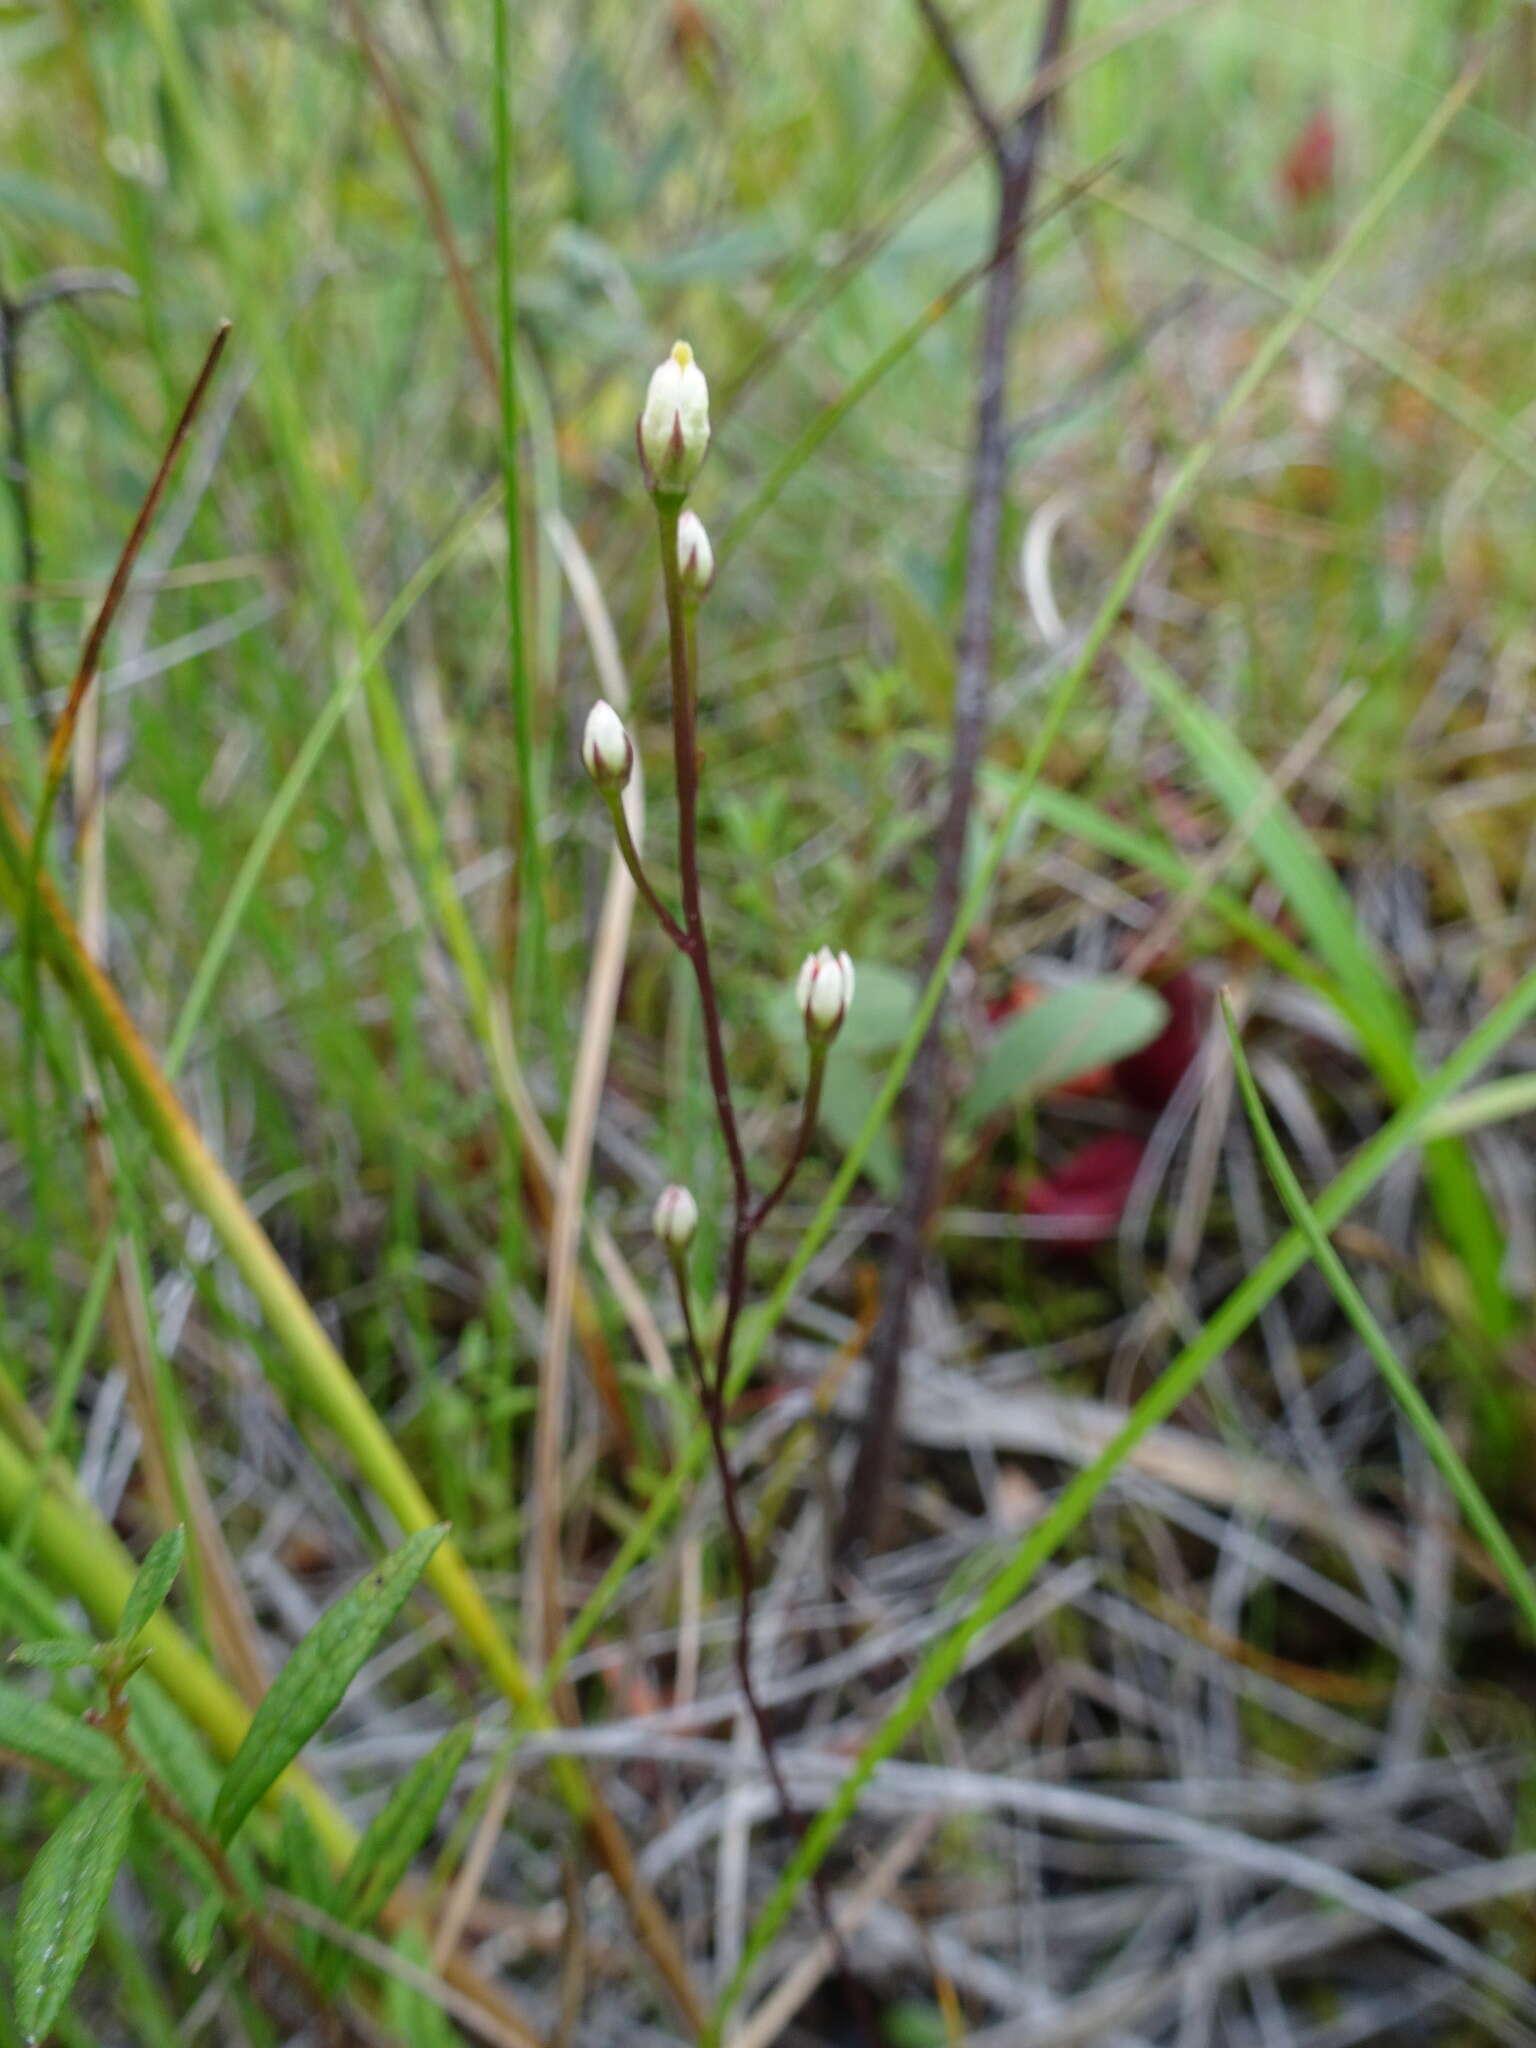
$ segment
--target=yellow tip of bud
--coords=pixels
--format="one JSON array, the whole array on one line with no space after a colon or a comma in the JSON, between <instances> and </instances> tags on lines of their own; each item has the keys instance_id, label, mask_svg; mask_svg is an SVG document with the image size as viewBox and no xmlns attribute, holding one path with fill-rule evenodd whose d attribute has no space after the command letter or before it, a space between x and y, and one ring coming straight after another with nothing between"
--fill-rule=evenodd
<instances>
[{"instance_id":1,"label":"yellow tip of bud","mask_svg":"<svg viewBox=\"0 0 1536 2048\"><path fill-rule=\"evenodd\" d=\"M690 344L683 340L677 340L671 351L671 358L680 370L686 370L693 364L694 356Z\"/></svg>"}]
</instances>

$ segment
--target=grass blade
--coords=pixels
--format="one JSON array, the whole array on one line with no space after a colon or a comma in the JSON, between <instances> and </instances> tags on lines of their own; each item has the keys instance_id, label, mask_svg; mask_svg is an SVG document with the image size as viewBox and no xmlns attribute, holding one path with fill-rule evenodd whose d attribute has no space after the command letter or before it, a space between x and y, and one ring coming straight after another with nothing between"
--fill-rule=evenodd
<instances>
[{"instance_id":1,"label":"grass blade","mask_svg":"<svg viewBox=\"0 0 1536 2048\"><path fill-rule=\"evenodd\" d=\"M224 1777L210 1818L214 1832L227 1844L259 1800L331 1715L422 1575L447 1531L443 1524L417 1532L360 1583L332 1605L297 1646L254 1715L249 1728Z\"/></svg>"},{"instance_id":2,"label":"grass blade","mask_svg":"<svg viewBox=\"0 0 1536 2048\"><path fill-rule=\"evenodd\" d=\"M1418 1081L1411 1015L1361 927L1346 888L1258 765L1227 726L1218 723L1171 669L1134 637L1125 648L1131 667L1234 822L1254 817L1250 843L1337 981L1364 1051L1391 1097L1400 1102ZM1426 1153L1426 1178L1441 1226L1465 1266L1485 1329L1496 1339L1512 1329L1516 1313L1501 1280L1502 1243L1498 1223L1464 1148L1453 1141L1442 1141Z\"/></svg>"},{"instance_id":3,"label":"grass blade","mask_svg":"<svg viewBox=\"0 0 1536 2048\"><path fill-rule=\"evenodd\" d=\"M502 474L505 494L507 541L506 593L515 749L519 789L519 861L517 884L524 947L520 948L523 987L547 991L551 987L539 836L540 807L534 760L532 682L528 658L523 583L523 533L518 442L519 405L516 356L516 275L511 62L508 27L509 0L491 0L493 19L493 79L496 168L496 235L500 369L499 384Z\"/></svg>"},{"instance_id":4,"label":"grass blade","mask_svg":"<svg viewBox=\"0 0 1536 2048\"><path fill-rule=\"evenodd\" d=\"M1307 1243L1312 1258L1368 1350L1472 1528L1486 1546L1532 1634L1536 1637L1536 1583L1480 1487L1416 1385L1348 1272L1309 1202L1282 1148L1261 1099L1241 1043L1229 998L1222 994L1223 1015L1244 1105L1268 1173L1290 1218Z\"/></svg>"}]
</instances>

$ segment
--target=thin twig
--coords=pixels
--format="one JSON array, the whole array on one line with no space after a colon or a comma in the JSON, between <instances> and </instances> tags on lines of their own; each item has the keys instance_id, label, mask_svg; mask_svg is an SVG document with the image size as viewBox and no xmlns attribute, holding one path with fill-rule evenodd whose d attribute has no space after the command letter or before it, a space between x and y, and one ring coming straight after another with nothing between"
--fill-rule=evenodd
<instances>
[{"instance_id":1,"label":"thin twig","mask_svg":"<svg viewBox=\"0 0 1536 2048\"><path fill-rule=\"evenodd\" d=\"M949 793L938 837L937 868L920 979L932 976L955 920L976 779L985 736L994 647L994 617L1002 511L1009 459L1007 369L1023 279L1019 227L1028 215L1052 101L1034 92L998 155L995 261L990 271L982 324L962 626L958 651ZM871 1341L869 1401L836 1544L843 1556L876 1540L885 1516L898 1436L900 1374L913 1282L937 1190L946 1116L946 1095L941 1055L942 1003L935 1011L911 1070L904 1149L904 1188L896 1218L880 1316ZM1037 77L1058 62L1067 36L1072 0L1048 0L1035 68ZM918 0L931 26L942 22L936 0Z\"/></svg>"},{"instance_id":2,"label":"thin twig","mask_svg":"<svg viewBox=\"0 0 1536 2048\"><path fill-rule=\"evenodd\" d=\"M967 104L974 124L987 145L1003 177L1008 173L1011 144L1008 136L986 97L947 17L936 0L917 0L935 46Z\"/></svg>"},{"instance_id":3,"label":"thin twig","mask_svg":"<svg viewBox=\"0 0 1536 2048\"><path fill-rule=\"evenodd\" d=\"M464 324L484 376L493 394L499 394L500 380L494 343L461 255L441 190L418 141L410 112L374 35L361 0L343 0L350 26L407 158L445 264Z\"/></svg>"},{"instance_id":4,"label":"thin twig","mask_svg":"<svg viewBox=\"0 0 1536 2048\"><path fill-rule=\"evenodd\" d=\"M115 567L113 575L89 632L64 708L50 741L45 787L34 837L37 856L41 854L52 800L63 775L83 699L97 672L104 642L126 591L136 561L172 471L215 374L229 338L232 323L223 319L218 325L201 368L172 431L155 474Z\"/></svg>"}]
</instances>

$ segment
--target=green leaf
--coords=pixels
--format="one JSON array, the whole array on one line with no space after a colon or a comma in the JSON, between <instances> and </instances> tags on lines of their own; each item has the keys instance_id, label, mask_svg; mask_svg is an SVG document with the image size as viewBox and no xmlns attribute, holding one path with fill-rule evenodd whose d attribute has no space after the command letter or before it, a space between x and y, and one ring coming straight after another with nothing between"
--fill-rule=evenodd
<instances>
[{"instance_id":1,"label":"green leaf","mask_svg":"<svg viewBox=\"0 0 1536 2048\"><path fill-rule=\"evenodd\" d=\"M474 1737L472 1726L465 1724L448 1735L412 1768L368 1826L328 1903L335 1917L353 1927L365 1930L376 1918L429 1838ZM353 1962L348 1953L332 1943L319 1967L328 1991L336 1992Z\"/></svg>"},{"instance_id":2,"label":"green leaf","mask_svg":"<svg viewBox=\"0 0 1536 2048\"><path fill-rule=\"evenodd\" d=\"M184 1529L178 1525L160 1536L151 1547L138 1571L125 1603L118 1632L119 1640L130 1645L162 1606L181 1567L185 1546Z\"/></svg>"},{"instance_id":3,"label":"green leaf","mask_svg":"<svg viewBox=\"0 0 1536 2048\"><path fill-rule=\"evenodd\" d=\"M385 2019L395 2038L412 2044L412 2048L461 2048L462 2037L446 2018L440 2005L400 1977L387 1975L384 1983ZM418 1928L405 1928L394 1945L397 1952L420 1971L430 1975L434 1967L431 1953Z\"/></svg>"},{"instance_id":4,"label":"green leaf","mask_svg":"<svg viewBox=\"0 0 1536 2048\"><path fill-rule=\"evenodd\" d=\"M1095 978L1051 989L1033 1008L1012 1018L997 1035L961 1108L962 1121L974 1126L1021 1099L1033 1098L1063 1084L1094 1067L1123 1058L1155 1039L1166 1023L1167 1007L1157 994L1140 983L1112 978Z\"/></svg>"},{"instance_id":5,"label":"green leaf","mask_svg":"<svg viewBox=\"0 0 1536 2048\"><path fill-rule=\"evenodd\" d=\"M23 1884L15 1926L15 2015L25 2041L35 2044L51 2031L86 1961L128 1846L132 1818L143 1789L143 1779L131 1778L92 1791L70 1814L35 1859Z\"/></svg>"},{"instance_id":6,"label":"green leaf","mask_svg":"<svg viewBox=\"0 0 1536 2048\"><path fill-rule=\"evenodd\" d=\"M473 1729L468 1723L450 1733L412 1768L368 1826L340 1880L334 1912L355 1927L366 1927L384 1906L427 1841L472 1743Z\"/></svg>"},{"instance_id":7,"label":"green leaf","mask_svg":"<svg viewBox=\"0 0 1536 2048\"><path fill-rule=\"evenodd\" d=\"M211 1825L221 1840L228 1843L256 1804L339 1705L349 1685L399 1611L446 1533L446 1524L419 1531L326 1612L297 1647L257 1709L245 1737L230 1764L214 1804Z\"/></svg>"},{"instance_id":8,"label":"green leaf","mask_svg":"<svg viewBox=\"0 0 1536 2048\"><path fill-rule=\"evenodd\" d=\"M0 1683L0 1748L92 1782L122 1776L122 1766L116 1749L107 1735L58 1709L49 1702L33 1698L15 1686Z\"/></svg>"},{"instance_id":9,"label":"green leaf","mask_svg":"<svg viewBox=\"0 0 1536 2048\"><path fill-rule=\"evenodd\" d=\"M74 1637L62 1640L55 1639L19 1643L12 1652L10 1662L20 1665L51 1670L70 1670L86 1666L98 1666L110 1655L104 1647L83 1638Z\"/></svg>"}]
</instances>

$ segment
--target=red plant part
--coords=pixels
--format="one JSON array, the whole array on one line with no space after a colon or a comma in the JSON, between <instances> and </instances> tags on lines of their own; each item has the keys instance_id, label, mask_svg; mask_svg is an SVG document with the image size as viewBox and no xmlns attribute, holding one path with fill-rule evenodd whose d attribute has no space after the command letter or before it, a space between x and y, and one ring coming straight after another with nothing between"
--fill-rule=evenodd
<instances>
[{"instance_id":1,"label":"red plant part","mask_svg":"<svg viewBox=\"0 0 1536 2048\"><path fill-rule=\"evenodd\" d=\"M1027 1215L1056 1220L1049 1244L1070 1252L1089 1252L1112 1240L1119 1228L1146 1146L1145 1137L1121 1130L1095 1138L1074 1152L1052 1174L1031 1178L1018 1190L1016 1200ZM1164 1028L1150 1044L1114 1064L1094 1093L1117 1093L1127 1104L1152 1115L1166 1108L1198 1053L1204 1030L1207 1003L1204 990L1190 971L1181 968L1156 985L1169 1011Z\"/></svg>"},{"instance_id":2,"label":"red plant part","mask_svg":"<svg viewBox=\"0 0 1536 2048\"><path fill-rule=\"evenodd\" d=\"M1331 196L1335 187L1337 134L1333 121L1326 111L1319 110L1306 123L1281 161L1278 175L1282 191L1295 207L1300 208Z\"/></svg>"},{"instance_id":3,"label":"red plant part","mask_svg":"<svg viewBox=\"0 0 1536 2048\"><path fill-rule=\"evenodd\" d=\"M1114 1239L1146 1147L1145 1139L1129 1132L1111 1132L1093 1140L1071 1155L1053 1174L1027 1182L1019 1197L1024 1211L1034 1217L1052 1219L1057 1226L1049 1234L1049 1246L1072 1251L1090 1251Z\"/></svg>"},{"instance_id":4,"label":"red plant part","mask_svg":"<svg viewBox=\"0 0 1536 2048\"><path fill-rule=\"evenodd\" d=\"M1167 1106L1198 1052L1204 1031L1206 1006L1205 993L1188 969L1181 969L1156 986L1169 1012L1162 1032L1146 1046L1116 1063L1113 1071L1115 1087L1127 1100L1146 1111L1159 1112Z\"/></svg>"}]
</instances>

